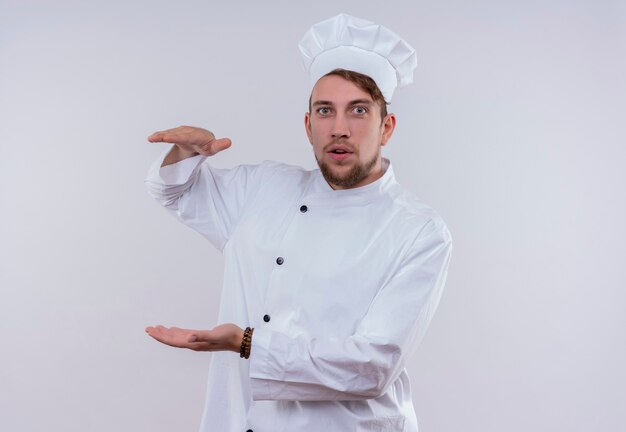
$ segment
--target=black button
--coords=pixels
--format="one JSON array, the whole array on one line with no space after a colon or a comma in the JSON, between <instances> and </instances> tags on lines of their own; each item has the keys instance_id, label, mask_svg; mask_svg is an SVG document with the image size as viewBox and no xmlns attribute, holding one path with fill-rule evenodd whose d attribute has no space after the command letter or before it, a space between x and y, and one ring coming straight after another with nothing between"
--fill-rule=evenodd
<instances>
[{"instance_id":1,"label":"black button","mask_svg":"<svg viewBox=\"0 0 626 432\"><path fill-rule=\"evenodd\" d=\"M253 432L253 430L251 429L249 429L245 432Z\"/></svg>"},{"instance_id":2,"label":"black button","mask_svg":"<svg viewBox=\"0 0 626 432\"><path fill-rule=\"evenodd\" d=\"M284 259L282 257L278 257L276 260L276 262L278 265L282 265L284 263Z\"/></svg>"},{"instance_id":3,"label":"black button","mask_svg":"<svg viewBox=\"0 0 626 432\"><path fill-rule=\"evenodd\" d=\"M303 214L304 213L308 211L308 207L306 205L302 205L300 208L300 210Z\"/></svg>"},{"instance_id":4,"label":"black button","mask_svg":"<svg viewBox=\"0 0 626 432\"><path fill-rule=\"evenodd\" d=\"M265 322L269 322L271 318L267 313L266 315L264 315L263 319Z\"/></svg>"}]
</instances>

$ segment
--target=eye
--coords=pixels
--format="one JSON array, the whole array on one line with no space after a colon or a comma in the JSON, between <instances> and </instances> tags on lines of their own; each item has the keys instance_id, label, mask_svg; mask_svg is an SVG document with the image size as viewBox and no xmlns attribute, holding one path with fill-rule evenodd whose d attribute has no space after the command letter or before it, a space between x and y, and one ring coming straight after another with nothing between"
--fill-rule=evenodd
<instances>
[{"instance_id":1,"label":"eye","mask_svg":"<svg viewBox=\"0 0 626 432\"><path fill-rule=\"evenodd\" d=\"M352 112L360 115L368 113L367 112L367 108L366 108L362 106L357 106L352 109Z\"/></svg>"},{"instance_id":2,"label":"eye","mask_svg":"<svg viewBox=\"0 0 626 432\"><path fill-rule=\"evenodd\" d=\"M317 112L321 115L326 116L324 115L328 115L331 113L331 109L328 107L322 107L318 108Z\"/></svg>"}]
</instances>

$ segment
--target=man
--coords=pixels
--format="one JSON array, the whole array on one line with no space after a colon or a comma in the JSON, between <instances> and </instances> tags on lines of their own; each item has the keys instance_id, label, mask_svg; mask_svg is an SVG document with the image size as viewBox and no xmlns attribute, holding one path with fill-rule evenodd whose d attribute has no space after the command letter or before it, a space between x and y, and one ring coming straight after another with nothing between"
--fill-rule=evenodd
<instances>
[{"instance_id":1,"label":"man","mask_svg":"<svg viewBox=\"0 0 626 432\"><path fill-rule=\"evenodd\" d=\"M381 148L389 142L396 125L396 115L388 113L386 105L396 87L410 80L415 61L413 49L386 28L342 14L313 26L300 45L313 84L309 112L305 114L305 128L320 169L311 171L274 162L225 170L212 168L204 159L230 147L230 139L217 139L207 130L185 126L152 134L148 140L175 144L151 169L146 183L152 195L182 221L202 234L225 254L225 274L218 326L211 330L147 327L149 335L168 345L202 351L213 351L202 431L418 431L405 366L408 356L422 337L438 303L444 283L451 247L451 238L440 216L397 184L389 161L381 157Z\"/></svg>"}]
</instances>

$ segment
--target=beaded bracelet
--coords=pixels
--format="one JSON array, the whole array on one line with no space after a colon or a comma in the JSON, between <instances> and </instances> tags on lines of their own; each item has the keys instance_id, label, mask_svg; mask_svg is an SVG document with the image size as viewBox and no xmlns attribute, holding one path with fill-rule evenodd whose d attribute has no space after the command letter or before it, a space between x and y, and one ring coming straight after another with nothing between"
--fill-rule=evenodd
<instances>
[{"instance_id":1,"label":"beaded bracelet","mask_svg":"<svg viewBox=\"0 0 626 432\"><path fill-rule=\"evenodd\" d=\"M243 358L248 359L250 355L251 347L251 341L254 328L247 327L244 332L244 333L240 349L240 357Z\"/></svg>"}]
</instances>

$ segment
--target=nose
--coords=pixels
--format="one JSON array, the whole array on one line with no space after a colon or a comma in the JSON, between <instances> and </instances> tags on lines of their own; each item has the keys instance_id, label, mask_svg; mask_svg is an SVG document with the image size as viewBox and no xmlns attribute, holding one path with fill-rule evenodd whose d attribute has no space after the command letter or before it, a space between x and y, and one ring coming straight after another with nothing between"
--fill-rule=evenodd
<instances>
[{"instance_id":1,"label":"nose","mask_svg":"<svg viewBox=\"0 0 626 432\"><path fill-rule=\"evenodd\" d=\"M350 130L348 122L346 116L342 114L337 114L334 119L334 121L331 133L333 139L344 138L350 138Z\"/></svg>"}]
</instances>

